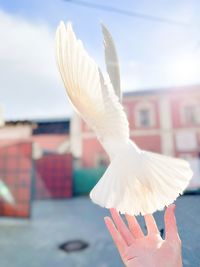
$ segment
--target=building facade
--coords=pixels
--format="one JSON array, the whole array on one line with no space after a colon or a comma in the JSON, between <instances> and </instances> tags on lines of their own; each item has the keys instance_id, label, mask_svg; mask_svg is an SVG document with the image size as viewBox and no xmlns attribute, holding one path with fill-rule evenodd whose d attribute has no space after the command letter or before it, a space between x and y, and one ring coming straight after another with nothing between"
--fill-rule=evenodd
<instances>
[{"instance_id":1,"label":"building facade","mask_svg":"<svg viewBox=\"0 0 200 267\"><path fill-rule=\"evenodd\" d=\"M200 165L199 161L200 153L200 86L189 86L191 87L169 88L171 89L153 90L130 92L123 95L123 106L128 118L130 130L130 137L140 148L151 151L171 156L185 158L190 162L196 174L198 180L200 176ZM101 145L96 138L94 134L82 120L81 134L82 144L82 167L94 167L103 164L107 164L109 161L107 156Z\"/></svg>"}]
</instances>

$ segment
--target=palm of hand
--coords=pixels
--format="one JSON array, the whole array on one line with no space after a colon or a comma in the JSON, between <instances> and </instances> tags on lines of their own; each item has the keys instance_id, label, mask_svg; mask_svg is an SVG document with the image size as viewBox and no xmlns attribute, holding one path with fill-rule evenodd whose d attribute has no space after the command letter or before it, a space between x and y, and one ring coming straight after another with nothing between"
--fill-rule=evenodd
<instances>
[{"instance_id":1,"label":"palm of hand","mask_svg":"<svg viewBox=\"0 0 200 267\"><path fill-rule=\"evenodd\" d=\"M127 267L152 266L156 267L160 267L162 262L162 267L167 267L169 266L169 259L171 262L173 255L177 254L176 253L176 247L174 247L168 242L164 240L157 234L153 234L153 235L146 236L142 238L136 239L134 243L126 249L125 255L125 264ZM174 267L178 266L179 265L175 264ZM176 263L176 260L172 260L175 261Z\"/></svg>"},{"instance_id":2,"label":"palm of hand","mask_svg":"<svg viewBox=\"0 0 200 267\"><path fill-rule=\"evenodd\" d=\"M108 228L118 249L125 266L130 267L182 267L181 254L181 244L180 239L177 232L176 223L174 213L174 209L175 208L171 207L167 209L165 216L165 220L166 236L165 241L161 238L156 224L152 215L146 215L145 220L147 227L148 233L145 237L135 217L125 215L129 225L129 229L122 220L117 212L113 208L111 211L112 216L117 228L114 225L110 218L106 218L105 221Z\"/></svg>"}]
</instances>

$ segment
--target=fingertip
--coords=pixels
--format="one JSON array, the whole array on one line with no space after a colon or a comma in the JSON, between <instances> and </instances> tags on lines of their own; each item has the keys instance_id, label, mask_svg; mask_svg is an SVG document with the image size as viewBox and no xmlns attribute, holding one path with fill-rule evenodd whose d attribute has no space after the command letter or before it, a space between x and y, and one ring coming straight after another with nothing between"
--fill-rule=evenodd
<instances>
[{"instance_id":1,"label":"fingertip","mask_svg":"<svg viewBox=\"0 0 200 267\"><path fill-rule=\"evenodd\" d=\"M173 204L170 204L168 208L172 210L173 211L175 211L176 206L174 202Z\"/></svg>"},{"instance_id":2,"label":"fingertip","mask_svg":"<svg viewBox=\"0 0 200 267\"><path fill-rule=\"evenodd\" d=\"M125 213L125 216L127 220L133 217L134 216L132 216L127 213Z\"/></svg>"},{"instance_id":3,"label":"fingertip","mask_svg":"<svg viewBox=\"0 0 200 267\"><path fill-rule=\"evenodd\" d=\"M144 214L143 218L144 217L145 218L149 218L153 215L149 214Z\"/></svg>"},{"instance_id":4,"label":"fingertip","mask_svg":"<svg viewBox=\"0 0 200 267\"><path fill-rule=\"evenodd\" d=\"M176 205L174 204L175 203L171 204L167 207L165 212L167 216L169 214L174 214L175 212Z\"/></svg>"},{"instance_id":5,"label":"fingertip","mask_svg":"<svg viewBox=\"0 0 200 267\"><path fill-rule=\"evenodd\" d=\"M175 211L176 206L175 204L171 204L171 205L167 207L164 218L165 220L166 235L166 239L171 239L171 240L176 238L178 232L176 220L175 214L174 210Z\"/></svg>"},{"instance_id":6,"label":"fingertip","mask_svg":"<svg viewBox=\"0 0 200 267\"><path fill-rule=\"evenodd\" d=\"M107 216L105 218L104 216L104 221L106 226L110 233L112 232L115 227L113 222L111 218Z\"/></svg>"},{"instance_id":7,"label":"fingertip","mask_svg":"<svg viewBox=\"0 0 200 267\"><path fill-rule=\"evenodd\" d=\"M111 213L118 213L116 209L115 208L111 208L109 209Z\"/></svg>"},{"instance_id":8,"label":"fingertip","mask_svg":"<svg viewBox=\"0 0 200 267\"><path fill-rule=\"evenodd\" d=\"M118 209L112 208L110 210L111 215L114 220L120 216L119 212L116 210Z\"/></svg>"},{"instance_id":9,"label":"fingertip","mask_svg":"<svg viewBox=\"0 0 200 267\"><path fill-rule=\"evenodd\" d=\"M147 229L148 233L149 234L154 233L158 233L159 231L155 220L152 214L145 214L144 216Z\"/></svg>"},{"instance_id":10,"label":"fingertip","mask_svg":"<svg viewBox=\"0 0 200 267\"><path fill-rule=\"evenodd\" d=\"M111 218L107 216L104 217L104 222L107 223L111 221Z\"/></svg>"}]
</instances>

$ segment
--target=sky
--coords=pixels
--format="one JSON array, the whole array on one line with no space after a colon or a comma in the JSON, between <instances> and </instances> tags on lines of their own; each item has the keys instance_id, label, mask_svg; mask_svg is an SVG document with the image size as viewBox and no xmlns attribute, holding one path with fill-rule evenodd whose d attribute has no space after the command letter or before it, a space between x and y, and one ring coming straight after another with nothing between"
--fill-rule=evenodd
<instances>
[{"instance_id":1,"label":"sky","mask_svg":"<svg viewBox=\"0 0 200 267\"><path fill-rule=\"evenodd\" d=\"M102 37L100 23L103 22L109 29L116 44L120 64L122 91L144 90L179 86L186 85L200 84L200 1L196 0L139 0L123 0L95 0L77 1L90 3L115 8L118 12L113 12L76 4L77 0L68 1L64 0L0 0L0 99L0 105L3 109L5 120L68 118L72 112L56 65L54 40L56 28L60 20L71 21L77 35L83 42L88 52L105 72ZM120 10L146 15L141 17L124 14ZM149 16L168 20L168 22L149 19Z\"/></svg>"}]
</instances>

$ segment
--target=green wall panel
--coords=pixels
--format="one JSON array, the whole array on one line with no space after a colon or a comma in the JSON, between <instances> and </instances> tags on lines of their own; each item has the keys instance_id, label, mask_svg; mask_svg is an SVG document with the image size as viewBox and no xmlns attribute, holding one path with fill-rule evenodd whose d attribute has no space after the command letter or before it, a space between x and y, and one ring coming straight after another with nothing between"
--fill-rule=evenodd
<instances>
[{"instance_id":1,"label":"green wall panel","mask_svg":"<svg viewBox=\"0 0 200 267\"><path fill-rule=\"evenodd\" d=\"M75 169L73 175L73 189L74 195L87 195L96 184L104 173L106 169L106 167L98 167L100 168L86 169L87 168L81 169Z\"/></svg>"}]
</instances>

